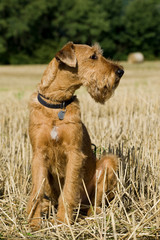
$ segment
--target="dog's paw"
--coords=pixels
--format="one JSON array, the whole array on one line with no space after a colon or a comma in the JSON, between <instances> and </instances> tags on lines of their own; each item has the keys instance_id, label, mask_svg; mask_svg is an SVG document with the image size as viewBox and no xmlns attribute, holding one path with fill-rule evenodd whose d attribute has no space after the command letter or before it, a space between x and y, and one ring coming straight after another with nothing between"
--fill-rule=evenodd
<instances>
[{"instance_id":1,"label":"dog's paw","mask_svg":"<svg viewBox=\"0 0 160 240\"><path fill-rule=\"evenodd\" d=\"M32 231L33 232L37 231L41 229L41 221L42 223L41 219L34 219L30 220L30 221L29 225Z\"/></svg>"},{"instance_id":2,"label":"dog's paw","mask_svg":"<svg viewBox=\"0 0 160 240\"><path fill-rule=\"evenodd\" d=\"M101 214L102 210L100 207L96 207L96 210L94 207L90 207L88 211L87 212L87 216L89 217L94 215L94 214L98 215Z\"/></svg>"}]
</instances>

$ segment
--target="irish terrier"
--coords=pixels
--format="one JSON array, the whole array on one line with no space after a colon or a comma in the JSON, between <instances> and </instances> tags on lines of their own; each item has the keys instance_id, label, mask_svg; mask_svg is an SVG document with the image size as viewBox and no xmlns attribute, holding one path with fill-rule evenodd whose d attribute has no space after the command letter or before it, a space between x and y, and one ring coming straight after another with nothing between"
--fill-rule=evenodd
<instances>
[{"instance_id":1,"label":"irish terrier","mask_svg":"<svg viewBox=\"0 0 160 240\"><path fill-rule=\"evenodd\" d=\"M111 193L116 184L116 178L114 173L117 168L117 160L115 156L103 156L101 160L96 160L96 157L92 150L90 137L85 126L81 120L79 101L74 94L75 90L81 86L85 86L92 97L96 102L103 103L112 96L124 72L121 66L104 58L98 43L91 47L86 45L74 44L70 42L60 50L49 64L43 75L38 91L31 96L30 105L29 132L33 150L32 169L32 181L33 183L31 195L28 204L28 210L29 220L32 228L36 229L40 227L42 213L48 210L50 200L54 206L58 206L57 213L57 220L61 222L73 221L73 209L80 203L87 203L88 201L86 194L86 189L92 205L94 205L95 199L95 185L97 186L96 197L96 206L100 206L102 202L102 195L104 190L108 195L109 202L113 196Z\"/></svg>"}]
</instances>

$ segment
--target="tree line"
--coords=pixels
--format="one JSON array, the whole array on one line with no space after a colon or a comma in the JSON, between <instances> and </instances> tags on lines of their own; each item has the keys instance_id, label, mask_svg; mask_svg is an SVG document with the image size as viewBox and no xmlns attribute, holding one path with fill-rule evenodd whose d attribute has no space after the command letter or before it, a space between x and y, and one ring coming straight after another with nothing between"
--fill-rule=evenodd
<instances>
[{"instance_id":1,"label":"tree line","mask_svg":"<svg viewBox=\"0 0 160 240\"><path fill-rule=\"evenodd\" d=\"M99 42L104 51L104 55L109 58L117 60L125 60L129 52L142 51L146 59L156 59L160 58L160 0L71 0L0 0L0 64L21 64L46 63L52 59L54 55L63 45L69 41L73 41L75 43L79 43L92 45L96 42Z\"/></svg>"}]
</instances>

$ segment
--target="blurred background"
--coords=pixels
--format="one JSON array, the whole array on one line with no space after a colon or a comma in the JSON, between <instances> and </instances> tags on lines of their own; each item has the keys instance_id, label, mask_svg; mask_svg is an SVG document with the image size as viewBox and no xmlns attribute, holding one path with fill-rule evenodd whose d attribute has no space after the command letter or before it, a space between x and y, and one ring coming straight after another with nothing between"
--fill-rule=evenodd
<instances>
[{"instance_id":1,"label":"blurred background","mask_svg":"<svg viewBox=\"0 0 160 240\"><path fill-rule=\"evenodd\" d=\"M0 0L0 64L40 64L47 63L52 59L54 55L66 42L71 41L75 43L89 44L90 45L96 42L99 42L104 51L104 56L116 60L126 60L129 53L139 51L143 53L146 60L155 60L160 59L160 0L71 0Z\"/></svg>"}]
</instances>

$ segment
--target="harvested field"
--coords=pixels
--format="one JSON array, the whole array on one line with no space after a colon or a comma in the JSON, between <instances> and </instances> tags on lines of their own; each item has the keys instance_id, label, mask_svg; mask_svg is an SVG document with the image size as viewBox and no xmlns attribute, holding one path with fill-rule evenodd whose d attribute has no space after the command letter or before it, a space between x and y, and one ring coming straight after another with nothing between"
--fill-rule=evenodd
<instances>
[{"instance_id":1,"label":"harvested field","mask_svg":"<svg viewBox=\"0 0 160 240\"><path fill-rule=\"evenodd\" d=\"M115 153L119 158L119 170L117 174L118 186L115 198L108 207L103 204L103 209L102 214L84 218L81 214L78 217L79 209L75 211L76 219L75 224L71 225L57 224L53 225L46 219L44 219L42 229L34 233L30 230L27 222L26 209L26 205L31 188L31 171L30 162L32 155L28 134L28 103L29 97L39 81L46 65L12 66L0 66L0 162L1 166L0 171L0 239L129 239L160 239L160 77L160 61L131 65L126 63L122 63L125 69L125 74L113 97L104 105L97 104L90 97L85 89L81 88L77 93L80 100L82 115L82 119L87 127L92 141L97 147L97 158L101 155L104 149L107 153Z\"/></svg>"}]
</instances>

